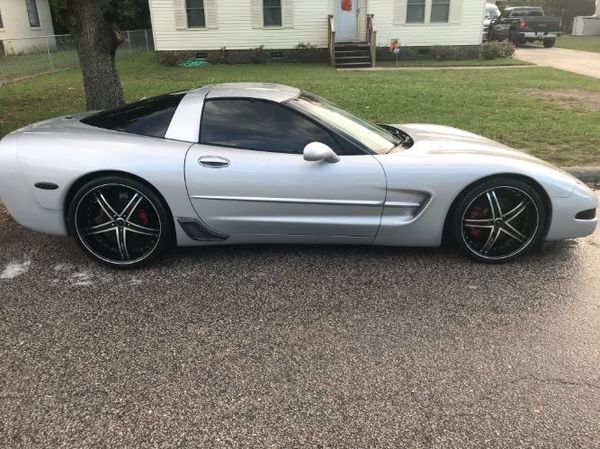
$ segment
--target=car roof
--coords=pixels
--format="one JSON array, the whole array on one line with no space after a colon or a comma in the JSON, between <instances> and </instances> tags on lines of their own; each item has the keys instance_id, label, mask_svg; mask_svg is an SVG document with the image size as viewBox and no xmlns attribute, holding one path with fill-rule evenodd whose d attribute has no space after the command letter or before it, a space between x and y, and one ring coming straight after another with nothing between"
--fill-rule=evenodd
<instances>
[{"instance_id":1,"label":"car roof","mask_svg":"<svg viewBox=\"0 0 600 449\"><path fill-rule=\"evenodd\" d=\"M268 100L276 102L283 102L296 97L301 93L300 89L280 84L268 83L227 83L223 84L212 85L201 89L207 89L206 98L212 99L217 98L251 98Z\"/></svg>"}]
</instances>

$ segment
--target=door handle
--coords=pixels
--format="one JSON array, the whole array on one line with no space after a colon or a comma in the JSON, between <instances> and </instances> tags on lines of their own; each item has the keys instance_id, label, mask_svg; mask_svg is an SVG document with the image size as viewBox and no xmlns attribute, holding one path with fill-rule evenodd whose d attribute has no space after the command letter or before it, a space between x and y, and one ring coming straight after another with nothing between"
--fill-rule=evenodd
<instances>
[{"instance_id":1,"label":"door handle","mask_svg":"<svg viewBox=\"0 0 600 449\"><path fill-rule=\"evenodd\" d=\"M198 159L199 164L204 167L211 168L224 168L230 165L230 161L226 158L219 156L206 155L208 156L203 156Z\"/></svg>"}]
</instances>

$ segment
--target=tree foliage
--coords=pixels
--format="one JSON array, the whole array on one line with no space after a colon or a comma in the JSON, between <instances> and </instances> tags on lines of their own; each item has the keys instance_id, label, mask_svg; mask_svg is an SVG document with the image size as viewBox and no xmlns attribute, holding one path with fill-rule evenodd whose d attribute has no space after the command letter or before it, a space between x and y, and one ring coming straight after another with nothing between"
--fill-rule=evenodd
<instances>
[{"instance_id":1,"label":"tree foliage","mask_svg":"<svg viewBox=\"0 0 600 449\"><path fill-rule=\"evenodd\" d=\"M114 24L123 30L148 28L151 26L150 21L148 4L148 0L97 0L103 12L105 20L109 23ZM55 29L59 32L68 32L68 24L65 23L64 19L66 11L66 0L50 0L55 24Z\"/></svg>"}]
</instances>

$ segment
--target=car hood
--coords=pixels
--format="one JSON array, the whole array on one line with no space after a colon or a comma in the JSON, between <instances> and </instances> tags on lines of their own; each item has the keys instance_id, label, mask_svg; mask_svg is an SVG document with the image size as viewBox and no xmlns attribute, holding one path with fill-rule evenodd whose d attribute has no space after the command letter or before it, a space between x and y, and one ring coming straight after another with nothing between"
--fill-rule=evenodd
<instances>
[{"instance_id":1,"label":"car hood","mask_svg":"<svg viewBox=\"0 0 600 449\"><path fill-rule=\"evenodd\" d=\"M516 150L487 138L470 132L446 126L426 124L397 124L391 125L407 133L414 140L414 145L407 151L431 154L454 154L467 156L472 155L479 155L505 157L530 161L535 161L539 163L550 165L543 161L522 151Z\"/></svg>"}]
</instances>

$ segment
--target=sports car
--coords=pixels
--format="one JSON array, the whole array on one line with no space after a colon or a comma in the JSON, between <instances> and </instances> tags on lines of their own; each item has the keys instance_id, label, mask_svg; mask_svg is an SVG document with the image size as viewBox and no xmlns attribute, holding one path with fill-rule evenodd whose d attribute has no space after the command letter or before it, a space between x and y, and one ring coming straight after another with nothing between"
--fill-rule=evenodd
<instances>
[{"instance_id":1,"label":"sports car","mask_svg":"<svg viewBox=\"0 0 600 449\"><path fill-rule=\"evenodd\" d=\"M91 258L113 267L136 267L157 259L168 247L258 243L343 244L436 247L449 240L477 261L495 263L513 260L544 241L582 237L595 231L598 200L590 189L567 173L532 156L470 132L444 126L424 124L372 124L315 95L285 85L245 83L213 85L143 100L115 109L61 117L34 124L7 135L0 143L0 196L15 220L27 228L48 234L71 235Z\"/></svg>"}]
</instances>

